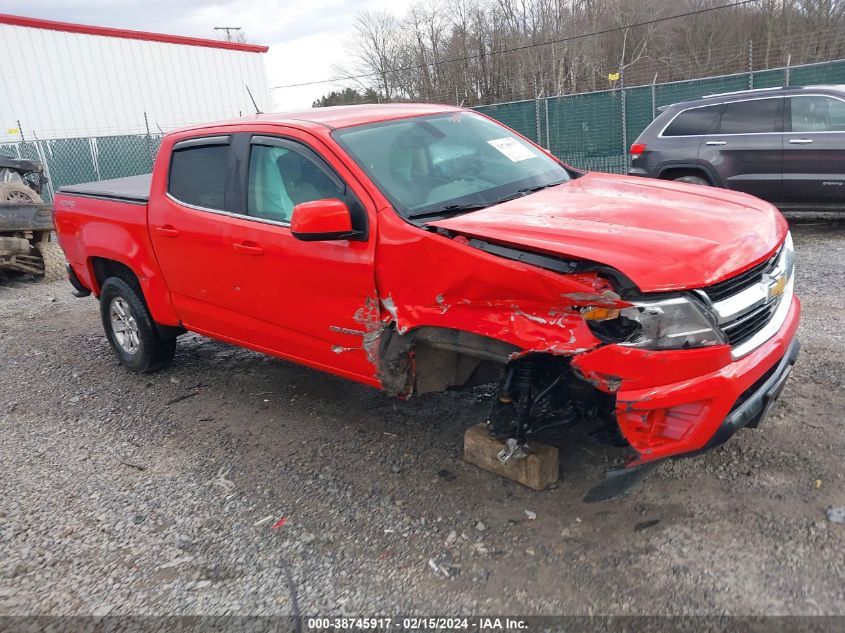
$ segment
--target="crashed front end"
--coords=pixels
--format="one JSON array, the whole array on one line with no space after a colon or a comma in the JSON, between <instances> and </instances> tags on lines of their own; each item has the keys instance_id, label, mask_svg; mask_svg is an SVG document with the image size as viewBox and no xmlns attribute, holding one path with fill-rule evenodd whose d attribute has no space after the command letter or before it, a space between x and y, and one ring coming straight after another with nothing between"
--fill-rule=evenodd
<instances>
[{"instance_id":1,"label":"crashed front end","mask_svg":"<svg viewBox=\"0 0 845 633\"><path fill-rule=\"evenodd\" d=\"M623 467L609 471L605 480L588 494L589 501L621 494L664 458L693 454L724 442L736 429L758 425L781 390L797 355L800 303L794 293L794 250L785 222L772 211L766 230L746 234L744 253L749 265L720 264L728 251L710 252L709 261L696 264L674 256L691 280L698 266L717 281L701 284L686 281L677 288L666 287L681 276L643 263L629 278L623 267L507 243L497 235L482 236L478 226L470 235L456 221L438 222L438 228L411 242L401 239L401 226L390 214L382 214L383 254L376 279L389 309L383 310L379 379L388 391L407 392L437 376L470 377L451 368L474 367L458 361L466 355L479 357L478 349L504 367L498 393L487 422L491 435L523 444L552 428L592 422L597 439L632 448L633 454ZM427 352L431 347L457 352L455 363ZM432 265L410 268L399 261L433 262L439 274L431 275ZM729 267L726 274L717 272L720 265Z\"/></svg>"},{"instance_id":2,"label":"crashed front end","mask_svg":"<svg viewBox=\"0 0 845 633\"><path fill-rule=\"evenodd\" d=\"M800 302L794 292L794 252L790 235L776 253L758 265L713 286L688 293L682 299L693 304L704 318L687 320L688 327L681 326L682 320L672 320L661 338L648 343L644 339L610 343L572 359L573 370L601 390L615 395L615 413L620 431L636 453L623 470L610 472L605 482L590 493L592 498L612 497L628 478L633 479L663 458L694 453L720 445L741 428L754 428L761 422L780 393L801 348L796 335L800 319ZM648 301L619 312L623 315L635 310L644 315L662 302ZM685 341L682 345L672 345L672 339ZM598 323L593 327L601 333L603 327Z\"/></svg>"},{"instance_id":3,"label":"crashed front end","mask_svg":"<svg viewBox=\"0 0 845 633\"><path fill-rule=\"evenodd\" d=\"M510 441L512 451L552 427L573 425L586 420L598 423L604 440L630 447L635 452L624 466L609 471L603 481L589 492L586 499L592 501L618 496L638 482L664 458L693 454L721 444L740 428L758 426L780 392L799 352L797 333L801 306L794 292L794 251L790 234L765 260L723 281L700 289L642 294L623 275L594 263L559 278L582 286L585 291L560 294L570 304L565 309L513 303L510 307L510 322L498 334L518 332L532 343L511 354L487 424L492 435ZM478 240L451 236L452 240L486 253L548 268L550 263L536 258L544 256ZM451 298L438 295L438 306L444 314L453 307ZM478 309L478 303L465 300L461 307Z\"/></svg>"}]
</instances>

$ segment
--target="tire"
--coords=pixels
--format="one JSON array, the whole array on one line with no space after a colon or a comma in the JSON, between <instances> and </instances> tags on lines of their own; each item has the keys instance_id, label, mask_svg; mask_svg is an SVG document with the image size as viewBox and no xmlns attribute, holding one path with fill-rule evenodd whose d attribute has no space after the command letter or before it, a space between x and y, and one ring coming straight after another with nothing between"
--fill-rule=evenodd
<instances>
[{"instance_id":1,"label":"tire","mask_svg":"<svg viewBox=\"0 0 845 633\"><path fill-rule=\"evenodd\" d=\"M42 197L29 187L16 182L0 183L0 203L37 204L43 203Z\"/></svg>"},{"instance_id":2,"label":"tire","mask_svg":"<svg viewBox=\"0 0 845 633\"><path fill-rule=\"evenodd\" d=\"M164 369L174 357L176 346L176 338L162 339L153 321L137 283L131 284L125 280L117 277L109 277L102 286L100 296L100 311L104 329L111 346L121 364L131 371L137 373L152 373Z\"/></svg>"},{"instance_id":3,"label":"tire","mask_svg":"<svg viewBox=\"0 0 845 633\"><path fill-rule=\"evenodd\" d=\"M711 186L711 184L706 178L699 176L691 175L687 175L672 179L676 182L682 182L690 184L694 184L704 186Z\"/></svg>"},{"instance_id":4,"label":"tire","mask_svg":"<svg viewBox=\"0 0 845 633\"><path fill-rule=\"evenodd\" d=\"M44 266L44 273L38 281L49 282L64 278L66 275L66 262L64 254L59 245L55 242L39 242L35 246L41 256Z\"/></svg>"}]
</instances>

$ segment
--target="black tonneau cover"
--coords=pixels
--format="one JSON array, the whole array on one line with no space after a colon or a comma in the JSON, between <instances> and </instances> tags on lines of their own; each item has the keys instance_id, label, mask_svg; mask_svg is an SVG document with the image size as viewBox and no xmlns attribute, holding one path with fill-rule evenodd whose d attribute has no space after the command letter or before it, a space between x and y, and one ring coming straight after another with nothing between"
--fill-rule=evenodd
<instances>
[{"instance_id":1,"label":"black tonneau cover","mask_svg":"<svg viewBox=\"0 0 845 633\"><path fill-rule=\"evenodd\" d=\"M146 204L149 199L152 173L141 175L72 185L62 186L58 191L59 193L103 198L126 202Z\"/></svg>"}]
</instances>

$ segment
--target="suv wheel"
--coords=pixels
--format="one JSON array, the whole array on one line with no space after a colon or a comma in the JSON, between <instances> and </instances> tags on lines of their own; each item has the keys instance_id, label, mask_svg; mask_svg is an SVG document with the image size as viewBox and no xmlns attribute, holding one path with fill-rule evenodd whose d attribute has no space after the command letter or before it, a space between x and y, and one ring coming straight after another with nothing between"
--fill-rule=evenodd
<instances>
[{"instance_id":1,"label":"suv wheel","mask_svg":"<svg viewBox=\"0 0 845 633\"><path fill-rule=\"evenodd\" d=\"M169 364L175 354L176 338L161 339L139 289L120 278L112 277L106 280L102 287L100 298L100 309L103 326L110 344L121 363L130 370L137 373L151 373L161 370Z\"/></svg>"},{"instance_id":2,"label":"suv wheel","mask_svg":"<svg viewBox=\"0 0 845 633\"><path fill-rule=\"evenodd\" d=\"M676 182L682 182L691 184L695 184L705 186L711 186L711 183L705 178L700 176L690 175L686 175L672 179Z\"/></svg>"},{"instance_id":3,"label":"suv wheel","mask_svg":"<svg viewBox=\"0 0 845 633\"><path fill-rule=\"evenodd\" d=\"M58 280L66 277L66 262L64 254L59 245L54 242L38 242L35 247L42 258L44 269L44 273L40 280L47 282Z\"/></svg>"}]
</instances>

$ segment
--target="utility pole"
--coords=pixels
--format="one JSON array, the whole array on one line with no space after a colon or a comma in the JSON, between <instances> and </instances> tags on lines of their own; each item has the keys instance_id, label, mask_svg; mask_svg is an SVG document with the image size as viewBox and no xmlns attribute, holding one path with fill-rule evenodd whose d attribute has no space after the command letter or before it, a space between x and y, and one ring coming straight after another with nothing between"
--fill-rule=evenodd
<instances>
[{"instance_id":1,"label":"utility pole","mask_svg":"<svg viewBox=\"0 0 845 633\"><path fill-rule=\"evenodd\" d=\"M218 31L226 31L226 40L230 42L232 41L231 31L240 31L242 27L235 27L223 26L221 27L213 27L213 30Z\"/></svg>"}]
</instances>

